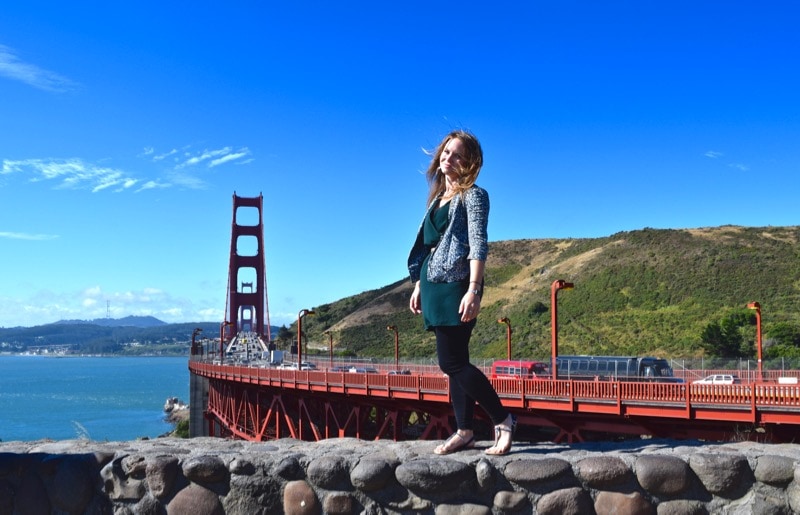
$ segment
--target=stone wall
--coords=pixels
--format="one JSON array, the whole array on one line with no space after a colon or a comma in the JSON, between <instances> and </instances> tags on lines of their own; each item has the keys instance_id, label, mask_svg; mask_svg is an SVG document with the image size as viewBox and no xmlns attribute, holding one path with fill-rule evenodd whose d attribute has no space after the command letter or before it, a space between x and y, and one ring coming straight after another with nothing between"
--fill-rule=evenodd
<instances>
[{"instance_id":1,"label":"stone wall","mask_svg":"<svg viewBox=\"0 0 800 515\"><path fill-rule=\"evenodd\" d=\"M443 457L431 454L436 442L416 441L399 442L332 439L313 444L289 439L260 443L204 438L187 440L166 438L126 442L58 441L0 443L0 515L23 514L247 514L479 514L502 513L577 514L701 514L706 513L751 514L800 513L800 446L749 443L713 444L659 440L643 440L598 444L558 445L553 444L519 445L506 457L486 457L482 451L490 442L471 450Z\"/></svg>"}]
</instances>

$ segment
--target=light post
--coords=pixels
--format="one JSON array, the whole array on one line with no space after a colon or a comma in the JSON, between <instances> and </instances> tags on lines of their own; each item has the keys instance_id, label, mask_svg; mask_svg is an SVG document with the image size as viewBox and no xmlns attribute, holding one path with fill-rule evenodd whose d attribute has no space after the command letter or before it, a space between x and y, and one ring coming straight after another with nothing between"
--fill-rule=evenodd
<instances>
[{"instance_id":1,"label":"light post","mask_svg":"<svg viewBox=\"0 0 800 515\"><path fill-rule=\"evenodd\" d=\"M325 331L326 335L327 333L329 337L329 369L333 367L333 336L331 331Z\"/></svg>"},{"instance_id":2,"label":"light post","mask_svg":"<svg viewBox=\"0 0 800 515\"><path fill-rule=\"evenodd\" d=\"M399 370L399 336L398 329L396 325L387 326L387 330L394 332L395 350L395 371Z\"/></svg>"},{"instance_id":3,"label":"light post","mask_svg":"<svg viewBox=\"0 0 800 515\"><path fill-rule=\"evenodd\" d=\"M224 355L224 348L225 328L234 324L228 321L226 321L221 323L220 330L219 354L220 365L224 364L223 363Z\"/></svg>"},{"instance_id":4,"label":"light post","mask_svg":"<svg viewBox=\"0 0 800 515\"><path fill-rule=\"evenodd\" d=\"M298 314L297 332L298 338L298 371L302 369L302 320L304 316L309 315L314 315L315 311L312 309L301 309Z\"/></svg>"},{"instance_id":5,"label":"light post","mask_svg":"<svg viewBox=\"0 0 800 515\"><path fill-rule=\"evenodd\" d=\"M551 371L551 375L554 380L558 379L556 362L558 354L558 342L557 319L557 292L562 289L571 289L575 286L573 284L560 279L554 281L551 286Z\"/></svg>"},{"instance_id":6,"label":"light post","mask_svg":"<svg viewBox=\"0 0 800 515\"><path fill-rule=\"evenodd\" d=\"M757 337L757 361L758 377L759 381L763 380L762 371L762 337L761 314L761 305L757 302L752 302L747 305L747 309L754 309L756 313Z\"/></svg>"},{"instance_id":7,"label":"light post","mask_svg":"<svg viewBox=\"0 0 800 515\"><path fill-rule=\"evenodd\" d=\"M198 350L198 345L196 342L196 337L204 330L201 328L194 328L191 339L191 355L195 355L199 354L202 355L202 346L201 344Z\"/></svg>"},{"instance_id":8,"label":"light post","mask_svg":"<svg viewBox=\"0 0 800 515\"><path fill-rule=\"evenodd\" d=\"M510 362L512 356L511 349L511 339L512 331L510 319L508 317L504 317L496 321L501 324L506 324L507 328L507 358Z\"/></svg>"}]
</instances>

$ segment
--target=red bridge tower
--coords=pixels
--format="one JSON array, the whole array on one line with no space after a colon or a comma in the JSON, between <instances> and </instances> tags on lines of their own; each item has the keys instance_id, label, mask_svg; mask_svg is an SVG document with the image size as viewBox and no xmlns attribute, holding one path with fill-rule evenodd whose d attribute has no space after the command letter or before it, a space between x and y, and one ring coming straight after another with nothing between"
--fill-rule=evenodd
<instances>
[{"instance_id":1,"label":"red bridge tower","mask_svg":"<svg viewBox=\"0 0 800 515\"><path fill-rule=\"evenodd\" d=\"M241 197L233 194L233 209L226 317L228 328L228 339L242 332L252 332L263 338L267 343L271 341L269 314L267 298L266 271L263 238L263 194L256 197Z\"/></svg>"}]
</instances>

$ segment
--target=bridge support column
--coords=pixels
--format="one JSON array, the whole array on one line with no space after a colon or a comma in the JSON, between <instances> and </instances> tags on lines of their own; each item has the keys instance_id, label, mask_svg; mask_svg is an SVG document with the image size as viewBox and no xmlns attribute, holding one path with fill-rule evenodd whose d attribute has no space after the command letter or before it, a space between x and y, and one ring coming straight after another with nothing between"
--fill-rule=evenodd
<instances>
[{"instance_id":1,"label":"bridge support column","mask_svg":"<svg viewBox=\"0 0 800 515\"><path fill-rule=\"evenodd\" d=\"M212 436L209 432L209 425L206 420L205 415L205 410L208 404L208 379L190 372L189 376L190 384L190 391L189 406L190 410L189 429L189 437Z\"/></svg>"}]
</instances>

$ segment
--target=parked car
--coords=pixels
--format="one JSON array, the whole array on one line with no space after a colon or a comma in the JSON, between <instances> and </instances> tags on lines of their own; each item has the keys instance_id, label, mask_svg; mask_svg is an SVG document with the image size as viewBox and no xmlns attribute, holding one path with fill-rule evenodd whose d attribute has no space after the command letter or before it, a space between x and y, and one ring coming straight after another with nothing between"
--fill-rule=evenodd
<instances>
[{"instance_id":1,"label":"parked car","mask_svg":"<svg viewBox=\"0 0 800 515\"><path fill-rule=\"evenodd\" d=\"M741 382L738 376L730 374L714 374L698 380L693 381L693 384L724 384L722 385L738 384Z\"/></svg>"},{"instance_id":2,"label":"parked car","mask_svg":"<svg viewBox=\"0 0 800 515\"><path fill-rule=\"evenodd\" d=\"M285 362L278 366L279 369L290 370L298 370L298 366L297 363L289 362ZM300 368L302 370L315 370L317 366L312 363L307 362L303 362Z\"/></svg>"},{"instance_id":3,"label":"parked car","mask_svg":"<svg viewBox=\"0 0 800 515\"><path fill-rule=\"evenodd\" d=\"M372 367L353 367L348 370L349 373L378 373L378 370Z\"/></svg>"}]
</instances>

